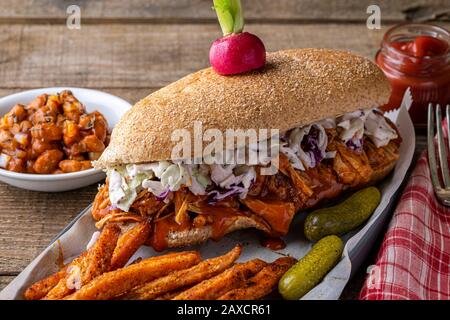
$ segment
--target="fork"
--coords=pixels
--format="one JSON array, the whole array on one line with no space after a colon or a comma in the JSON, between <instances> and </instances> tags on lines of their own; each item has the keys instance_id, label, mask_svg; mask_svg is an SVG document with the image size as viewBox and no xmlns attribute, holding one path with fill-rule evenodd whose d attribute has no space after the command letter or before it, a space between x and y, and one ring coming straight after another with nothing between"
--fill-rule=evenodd
<instances>
[{"instance_id":1,"label":"fork","mask_svg":"<svg viewBox=\"0 0 450 320\"><path fill-rule=\"evenodd\" d=\"M444 140L442 125L441 105L437 104L435 109L432 103L429 103L428 108L428 129L427 133L428 157L432 183L436 196L443 205L450 206L450 180L448 167L446 146ZM435 113L437 133L437 137L438 153L443 185L442 187L438 174L438 168L436 159L436 155L434 143L434 113ZM450 137L450 105L446 105L446 112L447 136ZM450 148L450 139L449 140L449 150Z\"/></svg>"}]
</instances>

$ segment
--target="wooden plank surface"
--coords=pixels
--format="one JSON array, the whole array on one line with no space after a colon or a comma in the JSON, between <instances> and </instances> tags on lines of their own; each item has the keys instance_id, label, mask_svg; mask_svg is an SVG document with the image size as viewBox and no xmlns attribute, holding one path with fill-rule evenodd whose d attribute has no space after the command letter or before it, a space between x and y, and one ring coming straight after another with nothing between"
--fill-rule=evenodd
<instances>
[{"instance_id":1,"label":"wooden plank surface","mask_svg":"<svg viewBox=\"0 0 450 320\"><path fill-rule=\"evenodd\" d=\"M0 220L0 275L14 273L20 271L49 244L49 243L75 216L93 200L97 187L94 185L73 191L58 193L45 193L22 190L0 182L0 201L1 205Z\"/></svg>"},{"instance_id":2,"label":"wooden plank surface","mask_svg":"<svg viewBox=\"0 0 450 320\"><path fill-rule=\"evenodd\" d=\"M0 276L0 290L1 290L13 280L15 276L11 275L9 276Z\"/></svg>"},{"instance_id":3,"label":"wooden plank surface","mask_svg":"<svg viewBox=\"0 0 450 320\"><path fill-rule=\"evenodd\" d=\"M65 26L43 25L6 25L0 25L0 70L1 88L18 88L61 85L67 85L100 88L143 88L163 86L187 74L209 65L208 53L211 42L220 35L217 25L154 25L150 27L144 24L128 25L88 25L79 30L68 31ZM299 47L324 47L340 49L351 49L360 54L373 58L382 38L383 30L369 30L363 25L312 24L308 25L277 25L259 24L249 26L248 30L256 32L265 42L268 51Z\"/></svg>"},{"instance_id":4,"label":"wooden plank surface","mask_svg":"<svg viewBox=\"0 0 450 320\"><path fill-rule=\"evenodd\" d=\"M18 88L39 87L59 85L80 86L95 88L155 88L163 86L185 75L209 65L208 53L211 42L220 34L216 25L154 25L150 28L146 24L126 25L93 25L85 26L80 30L69 31L63 26L37 25L0 25L0 70L1 88ZM369 30L363 25L312 24L308 25L279 25L257 24L248 27L249 31L254 31L264 40L268 51L299 47L320 47L350 50L373 59L379 47L385 28L381 30ZM449 27L448 23L442 25Z\"/></svg>"},{"instance_id":5,"label":"wooden plank surface","mask_svg":"<svg viewBox=\"0 0 450 320\"><path fill-rule=\"evenodd\" d=\"M98 0L94 1L84 0L2 0L0 11L0 20L7 21L39 21L44 23L55 22L60 22L67 17L66 10L69 5L75 4L80 7L83 19L88 23L104 21L150 21L168 21L181 23L194 20L199 23L215 21L215 16L211 8L213 0L167 0L163 1L153 0ZM405 10L422 13L430 17L450 8L449 0L381 0L377 1L367 0L332 0L328 1L318 0L243 0L247 22L271 21L275 22L286 21L340 21L344 22L355 21L365 21L368 16L366 12L368 6L374 3L380 6L383 22L401 21L405 19Z\"/></svg>"}]
</instances>

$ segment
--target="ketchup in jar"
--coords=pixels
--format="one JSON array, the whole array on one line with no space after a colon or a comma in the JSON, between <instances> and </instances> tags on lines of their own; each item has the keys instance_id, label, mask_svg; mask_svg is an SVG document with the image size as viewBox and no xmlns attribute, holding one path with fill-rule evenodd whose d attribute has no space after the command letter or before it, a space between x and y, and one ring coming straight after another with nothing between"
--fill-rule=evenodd
<instances>
[{"instance_id":1,"label":"ketchup in jar","mask_svg":"<svg viewBox=\"0 0 450 320\"><path fill-rule=\"evenodd\" d=\"M391 110L399 107L406 89L411 88L413 103L410 109L410 115L416 127L421 128L426 127L428 102L444 105L450 104L450 32L443 28L435 25L410 23L396 26L388 30L384 36L381 47L376 56L376 62L388 78L392 87L392 93L388 104L381 108L386 111Z\"/></svg>"}]
</instances>

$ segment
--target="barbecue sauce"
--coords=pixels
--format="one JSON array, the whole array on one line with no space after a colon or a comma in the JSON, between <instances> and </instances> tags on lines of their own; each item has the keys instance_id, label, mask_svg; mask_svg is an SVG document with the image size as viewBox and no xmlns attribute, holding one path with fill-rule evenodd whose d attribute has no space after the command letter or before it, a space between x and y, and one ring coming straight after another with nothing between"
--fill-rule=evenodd
<instances>
[{"instance_id":1,"label":"barbecue sauce","mask_svg":"<svg viewBox=\"0 0 450 320\"><path fill-rule=\"evenodd\" d=\"M388 104L382 107L385 112L399 107L406 89L410 88L413 102L409 111L414 124L418 127L426 127L427 109L429 103L440 104L444 106L450 102L450 32L441 27L429 24L420 24L415 23L396 26L386 32L381 47L376 56L376 61L391 83L392 93Z\"/></svg>"},{"instance_id":2,"label":"barbecue sauce","mask_svg":"<svg viewBox=\"0 0 450 320\"><path fill-rule=\"evenodd\" d=\"M228 208L222 207L218 208L214 207L203 207L201 215L205 217L205 221L211 222L205 225L205 227L211 227L211 238L216 241L220 240L233 222L241 216L245 216L245 214L240 212L234 208ZM149 242L149 244L157 251L162 251L168 248L168 244L167 240L169 234L173 232L181 232L194 229L191 221L178 224L175 220L175 215L170 215L154 222L153 230L153 234Z\"/></svg>"},{"instance_id":3,"label":"barbecue sauce","mask_svg":"<svg viewBox=\"0 0 450 320\"><path fill-rule=\"evenodd\" d=\"M268 237L270 238L263 238L259 241L262 246L272 250L281 250L285 248L286 247L286 243L280 238L274 238Z\"/></svg>"}]
</instances>

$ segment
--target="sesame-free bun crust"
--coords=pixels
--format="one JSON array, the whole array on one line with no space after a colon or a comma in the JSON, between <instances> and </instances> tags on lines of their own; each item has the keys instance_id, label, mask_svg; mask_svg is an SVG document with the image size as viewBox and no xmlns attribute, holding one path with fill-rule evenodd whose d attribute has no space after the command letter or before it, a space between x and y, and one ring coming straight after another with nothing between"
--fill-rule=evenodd
<instances>
[{"instance_id":1,"label":"sesame-free bun crust","mask_svg":"<svg viewBox=\"0 0 450 320\"><path fill-rule=\"evenodd\" d=\"M279 129L281 133L290 129L329 117L333 117L359 109L375 108L388 102L391 90L387 79L376 65L367 59L348 52L323 49L295 49L268 53L266 66L260 70L235 76L223 76L216 74L210 67L189 75L151 94L134 105L121 119L112 132L111 142L94 166L103 168L120 164L139 163L171 159L172 148L178 143L170 141L174 129L187 129L193 134L193 121L202 121L203 130L211 128L220 129L223 133L227 129Z\"/></svg>"}]
</instances>

